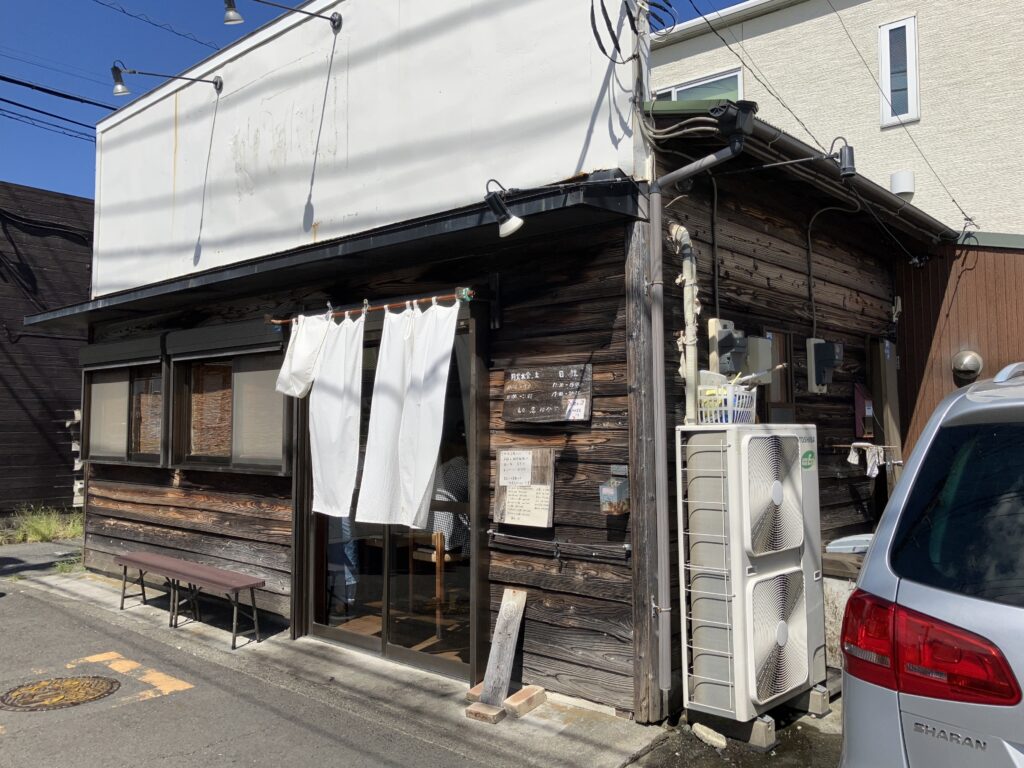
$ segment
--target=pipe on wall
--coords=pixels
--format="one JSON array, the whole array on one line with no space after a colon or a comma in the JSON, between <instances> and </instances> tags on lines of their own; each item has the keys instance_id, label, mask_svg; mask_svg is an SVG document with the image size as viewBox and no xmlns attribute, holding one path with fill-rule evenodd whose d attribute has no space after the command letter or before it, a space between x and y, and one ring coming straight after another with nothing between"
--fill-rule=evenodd
<instances>
[{"instance_id":1,"label":"pipe on wall","mask_svg":"<svg viewBox=\"0 0 1024 768\"><path fill-rule=\"evenodd\" d=\"M652 392L654 403L655 431L654 439L656 528L657 534L657 595L651 595L658 640L658 680L661 691L671 691L671 644L670 529L668 505L668 470L666 389L665 385L663 259L663 189L687 180L702 172L733 158L743 151L745 133L737 133L730 137L728 146L656 179L650 187L650 231L649 265L650 281L648 288L651 316L652 374ZM687 423L696 423L696 332L693 347L687 351L687 379L686 383ZM688 319L696 314L692 304L686 311ZM687 295L695 297L695 289Z\"/></svg>"}]
</instances>

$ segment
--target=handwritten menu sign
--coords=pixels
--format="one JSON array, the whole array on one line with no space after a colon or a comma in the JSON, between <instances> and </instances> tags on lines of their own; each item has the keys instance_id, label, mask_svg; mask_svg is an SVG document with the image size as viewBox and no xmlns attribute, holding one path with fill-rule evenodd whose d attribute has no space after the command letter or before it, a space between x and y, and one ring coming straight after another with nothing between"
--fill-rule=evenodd
<instances>
[{"instance_id":1,"label":"handwritten menu sign","mask_svg":"<svg viewBox=\"0 0 1024 768\"><path fill-rule=\"evenodd\" d=\"M538 527L551 527L553 522L554 452L552 448L523 448L519 449L499 449L497 453L498 467L498 482L495 495L494 519L496 523Z\"/></svg>"},{"instance_id":2,"label":"handwritten menu sign","mask_svg":"<svg viewBox=\"0 0 1024 768\"><path fill-rule=\"evenodd\" d=\"M507 422L529 422L534 423L587 421L591 418L592 400L592 367L589 363L580 365L548 366L509 369L505 371L504 388L503 419Z\"/></svg>"}]
</instances>

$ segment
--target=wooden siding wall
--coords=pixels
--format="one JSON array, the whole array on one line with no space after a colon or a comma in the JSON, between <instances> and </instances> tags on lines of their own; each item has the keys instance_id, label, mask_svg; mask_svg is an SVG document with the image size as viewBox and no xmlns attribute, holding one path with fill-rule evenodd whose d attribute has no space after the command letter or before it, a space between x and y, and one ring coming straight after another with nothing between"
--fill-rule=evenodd
<instances>
[{"instance_id":1,"label":"wooden siding wall","mask_svg":"<svg viewBox=\"0 0 1024 768\"><path fill-rule=\"evenodd\" d=\"M0 182L0 318L12 336L0 335L0 512L12 510L23 504L40 504L64 507L72 505L73 469L72 435L65 423L80 405L81 383L77 352L84 340L20 335L24 332L40 334L37 328L24 328L21 321L27 315L86 300L89 296L93 201Z\"/></svg>"},{"instance_id":2,"label":"wooden siding wall","mask_svg":"<svg viewBox=\"0 0 1024 768\"><path fill-rule=\"evenodd\" d=\"M992 249L966 245L945 248L921 268L903 264L896 271L896 289L902 300L904 310L899 326L900 393L906 456L913 447L932 412L942 399L959 387L952 374L952 358L961 350L973 350L982 356L984 363L981 378L993 377L1004 365L1024 361L1024 298L1020 295L1024 282L1024 250Z\"/></svg>"},{"instance_id":3,"label":"wooden siding wall","mask_svg":"<svg viewBox=\"0 0 1024 768\"><path fill-rule=\"evenodd\" d=\"M556 451L553 538L559 542L584 544L619 558L597 561L495 550L490 553L492 615L496 612L504 585L529 588L523 642L522 681L630 711L634 709L633 576L630 560L622 558L624 545L630 542L630 516L612 517L599 512L598 486L610 477L610 464L628 464L628 433L624 275L625 229L618 226L605 244L558 249L557 253L538 254L515 269L501 273L501 326L491 333L491 449L532 445L552 446ZM502 380L507 367L590 362L593 366L593 414L590 424L517 425L504 423L501 417ZM546 537L544 529L513 531L524 536Z\"/></svg>"},{"instance_id":4,"label":"wooden siding wall","mask_svg":"<svg viewBox=\"0 0 1024 768\"><path fill-rule=\"evenodd\" d=\"M286 617L290 616L292 519L291 479L185 471L179 474L165 469L92 464L87 479L85 566L94 570L120 576L113 557L124 551L158 552L263 578L267 585L256 592L258 607ZM239 596L248 603L247 592Z\"/></svg>"},{"instance_id":5,"label":"wooden siding wall","mask_svg":"<svg viewBox=\"0 0 1024 768\"><path fill-rule=\"evenodd\" d=\"M766 326L790 332L793 346L792 377L797 422L817 425L822 542L856 531L872 529L881 511L874 502L875 482L865 476L865 469L846 463L847 449L832 448L855 439L854 383L871 386L870 341L891 333L893 243L880 240L872 220L840 212L825 213L815 222L813 256L818 337L844 344L844 359L825 395L808 393L805 342L812 330L807 284L806 224L817 209L836 203L823 199L806 200L795 187L769 180L764 172L720 179L718 207L719 301L722 316L750 335L762 335ZM692 194L676 202L666 213L666 228L673 220L689 228L697 252L701 310L698 340L702 369L708 364L707 320L714 316L710 183L698 179ZM671 392L679 390L677 336L683 329L682 289L673 283L681 267L671 248L665 248L666 332L670 406L675 406L678 423L682 422L685 406L681 398L671 399ZM884 439L880 424L876 424L876 443Z\"/></svg>"},{"instance_id":6,"label":"wooden siding wall","mask_svg":"<svg viewBox=\"0 0 1024 768\"><path fill-rule=\"evenodd\" d=\"M322 306L328 297L336 304L449 291L455 285L471 285L485 294L495 285L491 314L497 326L490 331L490 384L488 393L490 409L491 493L494 482L493 456L497 448L534 445L555 447L554 528L509 531L519 535L581 545L599 553L598 560L497 548L488 550L492 623L506 585L529 590L523 630L522 681L632 712L634 705L633 572L624 548L631 538L630 516L609 517L600 512L598 486L610 477L610 465L628 463L628 438L624 269L626 227L622 224L569 232L559 238L529 238L527 231L498 248L470 254L461 249L454 258L431 252L400 262L373 257L339 263L336 284L235 301L191 307L190 311L104 325L102 339L122 338L137 332L222 323ZM174 547L176 541L189 540L183 549L205 557L219 557L284 574L262 555L276 542L238 539L237 526L252 516L210 517L211 512L232 512L210 502L233 489L251 495L259 477L204 474L199 495L170 489L170 473L157 482L148 473L129 467L95 485L96 497L89 513L88 565L99 564L119 542L139 541L155 547ZM572 426L505 424L501 415L502 381L507 367L590 362L593 366L593 415L590 423ZM111 494L124 496L128 489L134 518L111 514ZM249 541L260 544L258 559L234 558L231 551L254 551ZM147 501L137 497L135 484L149 487ZM131 537L112 535L130 529ZM152 506L176 510L154 512Z\"/></svg>"}]
</instances>

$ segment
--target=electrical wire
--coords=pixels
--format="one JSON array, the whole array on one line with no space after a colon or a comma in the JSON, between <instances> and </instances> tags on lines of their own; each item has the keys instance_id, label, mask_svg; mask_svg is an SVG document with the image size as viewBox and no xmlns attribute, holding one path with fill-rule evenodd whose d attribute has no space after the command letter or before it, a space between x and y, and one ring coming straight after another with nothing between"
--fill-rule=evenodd
<instances>
[{"instance_id":1,"label":"electrical wire","mask_svg":"<svg viewBox=\"0 0 1024 768\"><path fill-rule=\"evenodd\" d=\"M828 206L818 210L811 218L808 224L806 245L807 255L808 296L812 315L812 338L817 338L817 327L816 304L814 290L813 254L812 237L812 231L814 223L821 214L831 211L843 212L852 214L860 211L864 205L858 193L857 205L853 209L840 206Z\"/></svg>"},{"instance_id":2,"label":"electrical wire","mask_svg":"<svg viewBox=\"0 0 1024 768\"><path fill-rule=\"evenodd\" d=\"M115 106L92 100L88 98L46 87L27 81L0 74L0 81L27 88L49 95L68 100L112 110L117 110Z\"/></svg>"},{"instance_id":3,"label":"electrical wire","mask_svg":"<svg viewBox=\"0 0 1024 768\"><path fill-rule=\"evenodd\" d=\"M712 188L712 205L710 221L710 228L713 268L713 300L716 318L721 318L719 300L719 261L717 229L718 186L714 175L709 172Z\"/></svg>"},{"instance_id":4,"label":"electrical wire","mask_svg":"<svg viewBox=\"0 0 1024 768\"><path fill-rule=\"evenodd\" d=\"M849 187L864 209L868 211L878 224L901 249L908 257L912 263L920 263L922 258L910 252L902 242L881 219L870 205L864 201L860 194L854 186Z\"/></svg>"},{"instance_id":5,"label":"electrical wire","mask_svg":"<svg viewBox=\"0 0 1024 768\"><path fill-rule=\"evenodd\" d=\"M36 67L101 85L108 84L98 79L75 73L68 70L41 64L22 57L0 51L0 57L20 62Z\"/></svg>"},{"instance_id":6,"label":"electrical wire","mask_svg":"<svg viewBox=\"0 0 1024 768\"><path fill-rule=\"evenodd\" d=\"M178 30L167 23L158 21L143 13L139 13L130 11L120 4L106 0L92 0L92 2L127 16L168 32L177 36L207 47L216 51L220 49L217 45L200 39L191 33Z\"/></svg>"},{"instance_id":7,"label":"electrical wire","mask_svg":"<svg viewBox=\"0 0 1024 768\"><path fill-rule=\"evenodd\" d=\"M918 143L914 138L908 127L901 117L897 115L891 101L860 50L841 16L831 0L825 0L839 21L845 34L879 92L890 108L900 125L906 133L911 142L947 195L963 216L964 220L976 226L973 218L965 211L938 173Z\"/></svg>"},{"instance_id":8,"label":"electrical wire","mask_svg":"<svg viewBox=\"0 0 1024 768\"><path fill-rule=\"evenodd\" d=\"M74 131L73 129L68 128L36 118L29 117L21 114L0 108L0 116L38 128L61 134L82 140L94 142L94 138Z\"/></svg>"},{"instance_id":9,"label":"electrical wire","mask_svg":"<svg viewBox=\"0 0 1024 768\"><path fill-rule=\"evenodd\" d=\"M616 64L625 64L638 57L638 50L634 49L633 53L627 58L623 58L620 41L609 14L604 0L599 0L602 16L616 54L614 57L606 48L597 24L595 5L595 0L590 0L590 22L593 35L600 51L608 60ZM639 44L639 36L635 18L628 1L624 5L627 20ZM94 0L95 3L101 0Z\"/></svg>"},{"instance_id":10,"label":"electrical wire","mask_svg":"<svg viewBox=\"0 0 1024 768\"><path fill-rule=\"evenodd\" d=\"M0 208L0 220L6 220L23 228L31 228L60 233L67 237L74 237L88 244L92 243L92 230L79 228L28 217Z\"/></svg>"},{"instance_id":11,"label":"electrical wire","mask_svg":"<svg viewBox=\"0 0 1024 768\"><path fill-rule=\"evenodd\" d=\"M796 121L801 127L824 152L824 147L806 124L769 84L763 79L753 67L749 66L743 58L731 45L698 7L694 0L688 0L693 9L703 20L708 27L722 43L766 90Z\"/></svg>"},{"instance_id":12,"label":"electrical wire","mask_svg":"<svg viewBox=\"0 0 1024 768\"><path fill-rule=\"evenodd\" d=\"M0 102L4 103L57 119L93 130L95 126L68 118L61 115L43 110L12 100L0 97Z\"/></svg>"}]
</instances>

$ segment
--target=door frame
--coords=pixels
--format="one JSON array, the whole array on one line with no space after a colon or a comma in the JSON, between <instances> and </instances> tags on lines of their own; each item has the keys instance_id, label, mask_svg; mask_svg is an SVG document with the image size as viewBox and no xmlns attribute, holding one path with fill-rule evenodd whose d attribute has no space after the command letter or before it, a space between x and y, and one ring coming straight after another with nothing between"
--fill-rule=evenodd
<instances>
[{"instance_id":1,"label":"door frame","mask_svg":"<svg viewBox=\"0 0 1024 768\"><path fill-rule=\"evenodd\" d=\"M326 541L317 535L318 526L312 514L312 484L308 432L308 399L295 399L293 489L294 511L293 556L292 638L307 635L444 675L468 680L471 685L483 679L489 643L490 592L488 579L487 542L490 475L489 374L489 308L486 301L476 300L460 305L457 332L469 335L471 354L469 397L471 401L466 435L468 446L471 573L470 580L470 658L468 663L455 662L390 644L387 637L388 628L390 533L385 529L383 587L382 628L380 638L361 636L316 622L316 601L326 588L325 575L315 565L326 557Z\"/></svg>"}]
</instances>

